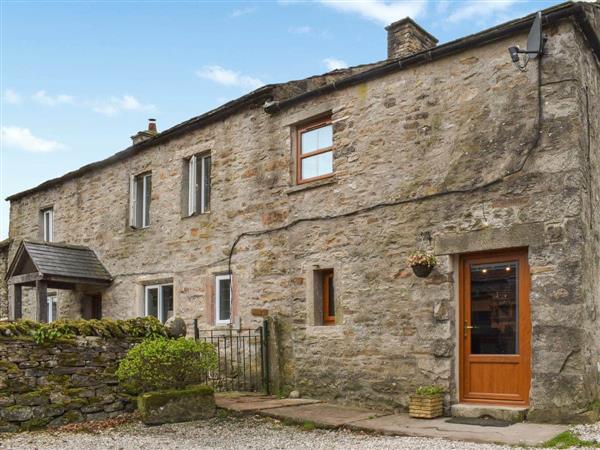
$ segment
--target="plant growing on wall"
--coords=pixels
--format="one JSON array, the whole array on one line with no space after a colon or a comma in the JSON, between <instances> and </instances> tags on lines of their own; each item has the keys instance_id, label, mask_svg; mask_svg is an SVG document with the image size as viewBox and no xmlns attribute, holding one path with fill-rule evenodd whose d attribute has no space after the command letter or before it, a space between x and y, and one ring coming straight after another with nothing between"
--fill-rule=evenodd
<instances>
[{"instance_id":1,"label":"plant growing on wall","mask_svg":"<svg viewBox=\"0 0 600 450\"><path fill-rule=\"evenodd\" d=\"M437 260L435 256L431 253L422 250L418 250L410 254L407 261L409 265L413 270L416 276L421 277L426 277L430 274L433 269L437 264Z\"/></svg>"},{"instance_id":2,"label":"plant growing on wall","mask_svg":"<svg viewBox=\"0 0 600 450\"><path fill-rule=\"evenodd\" d=\"M214 346L205 342L198 342L184 338L172 339L159 338L157 339L147 339L132 348L120 363L116 373L121 385L131 393L139 394L146 392L173 389L182 389L200 383L204 380L209 371L217 367L217 356Z\"/></svg>"}]
</instances>

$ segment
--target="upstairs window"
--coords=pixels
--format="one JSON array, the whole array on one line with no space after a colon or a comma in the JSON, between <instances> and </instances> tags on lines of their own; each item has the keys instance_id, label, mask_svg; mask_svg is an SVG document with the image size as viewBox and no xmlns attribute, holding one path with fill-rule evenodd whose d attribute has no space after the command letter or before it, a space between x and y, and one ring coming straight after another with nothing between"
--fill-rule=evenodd
<instances>
[{"instance_id":1,"label":"upstairs window","mask_svg":"<svg viewBox=\"0 0 600 450\"><path fill-rule=\"evenodd\" d=\"M333 175L333 134L331 118L330 117L309 123L297 129L297 182L301 183L315 180L327 177Z\"/></svg>"},{"instance_id":2,"label":"upstairs window","mask_svg":"<svg viewBox=\"0 0 600 450\"><path fill-rule=\"evenodd\" d=\"M152 178L151 173L146 173L131 177L130 188L130 226L134 228L147 228L150 224L150 208L152 185Z\"/></svg>"},{"instance_id":3,"label":"upstairs window","mask_svg":"<svg viewBox=\"0 0 600 450\"><path fill-rule=\"evenodd\" d=\"M164 284L162 285L156 285L146 286L145 289L144 315L157 317L161 323L165 323L169 318L173 316L173 284Z\"/></svg>"},{"instance_id":4,"label":"upstairs window","mask_svg":"<svg viewBox=\"0 0 600 450\"><path fill-rule=\"evenodd\" d=\"M216 282L215 295L215 316L216 318L215 323L219 325L231 324L231 303L232 296L231 275L220 275L215 278Z\"/></svg>"},{"instance_id":5,"label":"upstairs window","mask_svg":"<svg viewBox=\"0 0 600 450\"><path fill-rule=\"evenodd\" d=\"M42 225L42 237L44 242L53 242L53 208L48 208L41 211L42 219L41 221Z\"/></svg>"},{"instance_id":6,"label":"upstairs window","mask_svg":"<svg viewBox=\"0 0 600 450\"><path fill-rule=\"evenodd\" d=\"M210 210L211 171L211 158L210 154L193 155L187 162L187 216L206 213Z\"/></svg>"}]
</instances>

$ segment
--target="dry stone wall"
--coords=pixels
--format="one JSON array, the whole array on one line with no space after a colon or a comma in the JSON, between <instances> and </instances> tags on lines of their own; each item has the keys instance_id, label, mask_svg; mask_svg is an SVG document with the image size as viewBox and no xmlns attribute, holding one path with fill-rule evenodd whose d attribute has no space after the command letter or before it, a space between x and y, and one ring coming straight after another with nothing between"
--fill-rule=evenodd
<instances>
[{"instance_id":1,"label":"dry stone wall","mask_svg":"<svg viewBox=\"0 0 600 450\"><path fill-rule=\"evenodd\" d=\"M131 338L107 338L88 336L41 345L30 339L18 338L0 338L0 431L16 431L58 426L74 422L110 418L134 409L136 400L120 390L114 373L119 361L130 347L140 340Z\"/></svg>"}]
</instances>

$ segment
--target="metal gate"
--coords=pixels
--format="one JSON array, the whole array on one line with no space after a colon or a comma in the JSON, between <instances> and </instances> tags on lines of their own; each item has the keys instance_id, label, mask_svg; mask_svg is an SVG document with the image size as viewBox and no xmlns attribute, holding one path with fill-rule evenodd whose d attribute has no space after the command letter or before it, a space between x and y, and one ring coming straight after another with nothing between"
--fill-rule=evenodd
<instances>
[{"instance_id":1,"label":"metal gate","mask_svg":"<svg viewBox=\"0 0 600 450\"><path fill-rule=\"evenodd\" d=\"M202 330L198 328L198 321L194 320L195 339L210 343L214 346L218 356L218 367L207 375L205 383L211 386L217 391L236 391L257 392L261 391L270 394L269 379L268 340L269 334L268 321L264 321L263 326L253 329L235 329L231 327L224 330Z\"/></svg>"}]
</instances>

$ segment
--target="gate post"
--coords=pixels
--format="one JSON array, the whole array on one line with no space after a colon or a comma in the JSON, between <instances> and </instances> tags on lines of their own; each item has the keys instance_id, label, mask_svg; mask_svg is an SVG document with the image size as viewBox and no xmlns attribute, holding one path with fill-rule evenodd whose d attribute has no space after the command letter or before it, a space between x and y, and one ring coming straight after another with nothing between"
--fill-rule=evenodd
<instances>
[{"instance_id":1,"label":"gate post","mask_svg":"<svg viewBox=\"0 0 600 450\"><path fill-rule=\"evenodd\" d=\"M270 351L269 346L269 338L270 334L269 327L269 323L268 319L264 319L261 331L262 357L262 369L263 387L267 395L271 395L270 388L270 366L269 355Z\"/></svg>"}]
</instances>

